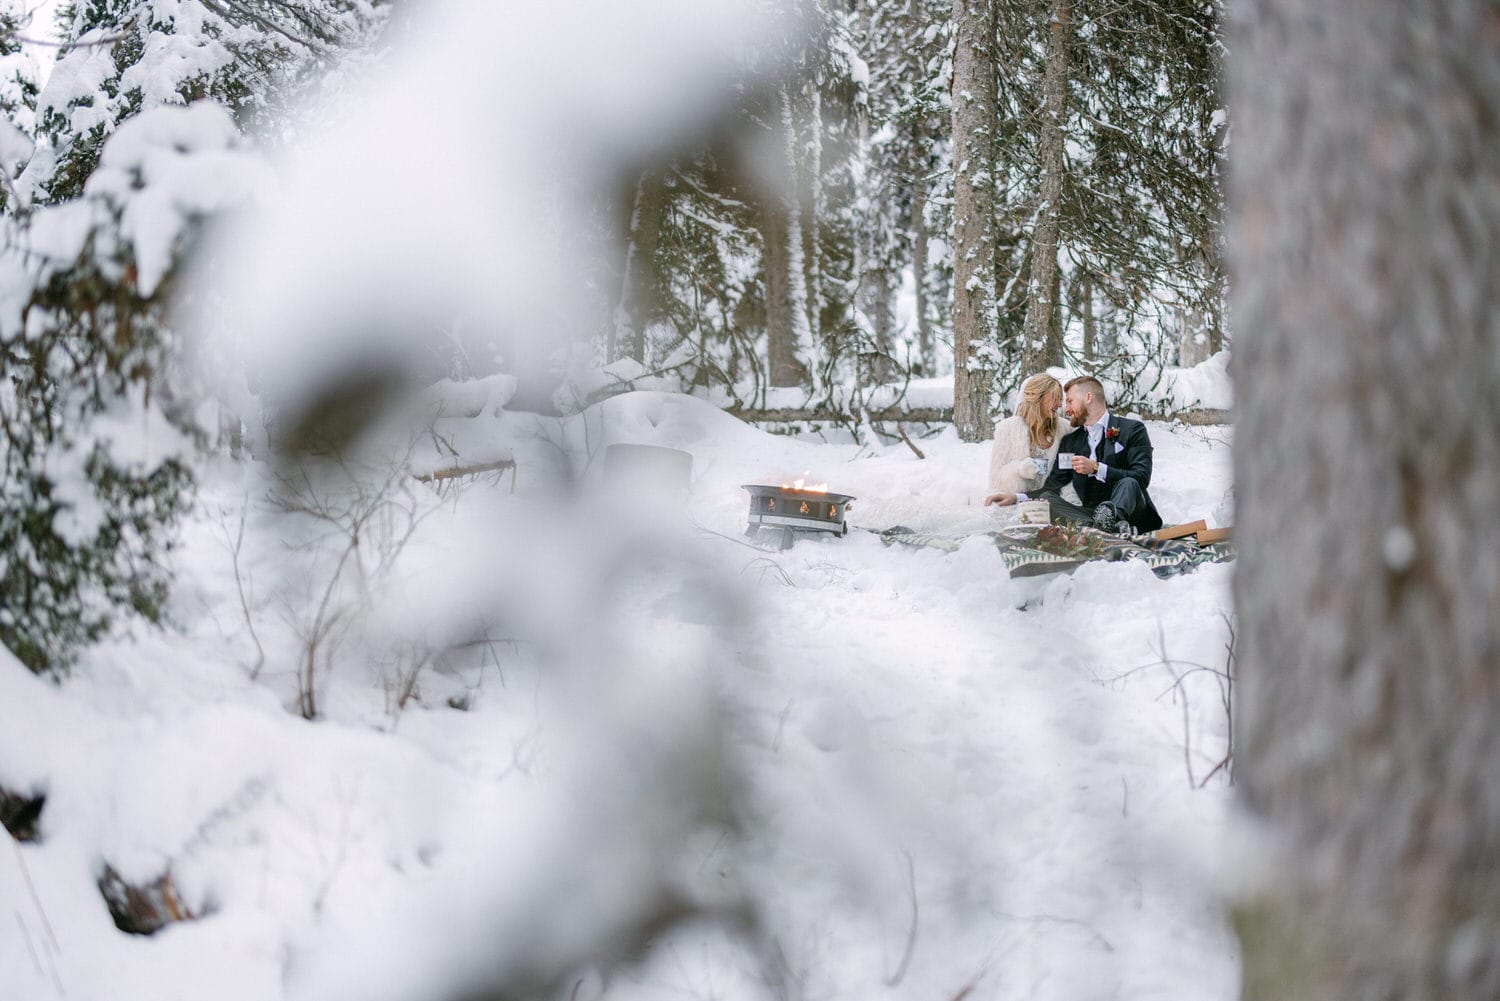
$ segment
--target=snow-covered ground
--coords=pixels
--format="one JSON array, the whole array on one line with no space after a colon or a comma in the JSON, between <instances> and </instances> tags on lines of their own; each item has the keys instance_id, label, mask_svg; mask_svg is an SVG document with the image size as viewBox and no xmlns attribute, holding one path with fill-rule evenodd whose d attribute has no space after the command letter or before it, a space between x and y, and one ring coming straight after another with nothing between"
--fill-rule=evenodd
<instances>
[{"instance_id":1,"label":"snow-covered ground","mask_svg":"<svg viewBox=\"0 0 1500 1001\"><path fill-rule=\"evenodd\" d=\"M517 459L516 481L480 482L445 500L387 617L453 608L476 596L511 613L517 642L481 646L427 669L404 711L392 708L389 680L341 661L320 693L325 718L307 723L295 713L298 642L288 626L297 569L270 516L251 514L239 575L266 657L258 676L231 560L240 500L255 471L217 470L182 544L175 633L140 630L93 650L60 689L0 660L0 788L47 791L39 841L0 853L0 996L108 1001L435 998L590 950L663 884L679 887L701 915L748 900L754 922L696 920L662 930L610 976L585 975L577 998L1226 999L1237 995L1237 950L1213 889L1229 824L1229 788L1222 770L1201 784L1225 753L1228 719L1215 670L1225 667L1232 564L1161 581L1135 563L1087 565L1071 575L1012 583L986 535L1009 515L981 507L989 449L942 434L918 446L830 444L763 434L697 399L636 392L563 422L480 413L463 433ZM1230 484L1230 430L1153 424L1155 501L1168 522L1213 516ZM664 517L634 517L634 496L611 495L596 460L577 473L583 500L555 499L567 449L598 459L610 442L664 445L693 453L692 495ZM748 485L800 477L855 495L849 536L760 551L743 540ZM205 916L142 938L117 932L94 883L105 861L131 881L170 874L186 906ZM955 553L888 547L871 531L897 525L969 538Z\"/></svg>"}]
</instances>

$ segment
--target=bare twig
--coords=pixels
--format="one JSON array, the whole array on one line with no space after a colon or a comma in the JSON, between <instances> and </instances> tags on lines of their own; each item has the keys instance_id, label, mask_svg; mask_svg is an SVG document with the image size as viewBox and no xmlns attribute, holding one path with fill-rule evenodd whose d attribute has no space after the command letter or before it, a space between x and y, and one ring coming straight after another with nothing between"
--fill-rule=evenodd
<instances>
[{"instance_id":1,"label":"bare twig","mask_svg":"<svg viewBox=\"0 0 1500 1001\"><path fill-rule=\"evenodd\" d=\"M1234 780L1233 767L1235 741L1233 699L1236 658L1236 632L1232 618L1226 613L1221 613L1230 637L1225 645L1226 653L1226 664L1223 672L1214 672L1220 677L1221 699L1226 718L1227 732L1225 755L1204 778L1199 787L1203 787L1213 775L1224 770L1232 786Z\"/></svg>"},{"instance_id":2,"label":"bare twig","mask_svg":"<svg viewBox=\"0 0 1500 1001\"><path fill-rule=\"evenodd\" d=\"M1226 664L1221 668L1173 659L1167 655L1163 625L1158 621L1157 651L1160 660L1130 669L1103 681L1120 681L1146 670L1159 667L1166 669L1173 681L1157 696L1158 700L1170 695L1181 704L1185 766L1190 787L1203 788L1213 776L1223 771L1233 783L1234 734L1233 725L1233 706L1235 643L1234 623L1226 613L1220 613L1230 634L1226 646ZM1200 781L1195 775L1192 760L1192 735L1190 697L1185 682L1195 674L1208 674L1215 678L1220 688L1221 702L1228 724L1225 752Z\"/></svg>"},{"instance_id":3,"label":"bare twig","mask_svg":"<svg viewBox=\"0 0 1500 1001\"><path fill-rule=\"evenodd\" d=\"M347 860L350 837L350 824L354 803L358 798L364 777L363 773L356 773L352 791L346 795L342 783L335 778L335 795L340 805L339 818L339 827L334 855L331 862L323 853L319 844L319 857L327 867L324 877L314 896L313 907L315 913L321 914L336 879Z\"/></svg>"},{"instance_id":4,"label":"bare twig","mask_svg":"<svg viewBox=\"0 0 1500 1001\"><path fill-rule=\"evenodd\" d=\"M37 892L19 842L12 841L20 870L27 887L28 893L45 930L48 942L53 950L61 950L58 941L45 909Z\"/></svg>"},{"instance_id":5,"label":"bare twig","mask_svg":"<svg viewBox=\"0 0 1500 1001\"><path fill-rule=\"evenodd\" d=\"M903 851L907 866L908 889L911 908L911 922L904 952L895 972L884 981L888 987L897 987L907 973L917 940L919 923L919 911L916 891L913 859L909 851Z\"/></svg>"},{"instance_id":6,"label":"bare twig","mask_svg":"<svg viewBox=\"0 0 1500 1001\"><path fill-rule=\"evenodd\" d=\"M1183 750L1185 767L1190 788L1195 788L1197 784L1194 775L1191 757L1191 734L1189 698L1186 689L1182 684L1183 677L1179 675L1172 661L1166 658L1166 644L1163 624L1158 619L1158 640L1163 658L1163 664L1173 678L1173 684L1168 691L1176 690L1181 697L1183 736L1184 743Z\"/></svg>"},{"instance_id":7,"label":"bare twig","mask_svg":"<svg viewBox=\"0 0 1500 1001\"><path fill-rule=\"evenodd\" d=\"M771 746L773 753L779 753L779 749L786 722L793 707L795 700L789 699L783 709L778 718L777 727L772 739Z\"/></svg>"},{"instance_id":8,"label":"bare twig","mask_svg":"<svg viewBox=\"0 0 1500 1001\"><path fill-rule=\"evenodd\" d=\"M377 585L391 579L397 560L423 521L438 510L439 504L423 505L412 487L408 471L413 438L405 455L374 476L338 458L329 473L342 475L342 480L315 483L306 468L282 477L270 500L285 512L304 515L328 530L322 537L297 547L311 554L314 597L311 613L283 598L286 618L303 645L298 668L298 709L307 720L318 717L318 684L331 668L343 640L368 613ZM395 719L416 691L416 677L436 655L419 644L397 644L385 657L381 667L390 700L387 707ZM325 573L324 547L332 540L338 555Z\"/></svg>"},{"instance_id":9,"label":"bare twig","mask_svg":"<svg viewBox=\"0 0 1500 1001\"><path fill-rule=\"evenodd\" d=\"M95 47L114 44L126 40L129 35L117 35L103 37L86 41L57 41L33 38L18 34L12 34L2 37L20 43L44 48L73 49Z\"/></svg>"},{"instance_id":10,"label":"bare twig","mask_svg":"<svg viewBox=\"0 0 1500 1001\"><path fill-rule=\"evenodd\" d=\"M761 546L757 546L742 539L733 537L708 528L695 522L695 526L700 532L717 537L726 541L760 552L766 551Z\"/></svg>"},{"instance_id":11,"label":"bare twig","mask_svg":"<svg viewBox=\"0 0 1500 1001\"><path fill-rule=\"evenodd\" d=\"M245 572L240 564L240 555L243 545L247 515L248 499L246 505L241 507L238 527L234 539L230 540L228 527L221 522L221 526L229 549L240 606L249 633L256 647L257 657L255 664L250 672L250 681L256 681L265 663L265 653L254 626L254 619L246 592L244 580Z\"/></svg>"},{"instance_id":12,"label":"bare twig","mask_svg":"<svg viewBox=\"0 0 1500 1001\"><path fill-rule=\"evenodd\" d=\"M21 932L36 972L38 976L45 976L45 971L36 952L30 933L19 911L14 911L14 915Z\"/></svg>"},{"instance_id":13,"label":"bare twig","mask_svg":"<svg viewBox=\"0 0 1500 1001\"><path fill-rule=\"evenodd\" d=\"M1089 923L1080 919L1062 917L1050 914L1018 915L992 910L994 915L1003 919L1025 922L1033 924L1051 923L1075 926L1087 931L1107 952L1115 952L1114 946Z\"/></svg>"},{"instance_id":14,"label":"bare twig","mask_svg":"<svg viewBox=\"0 0 1500 1001\"><path fill-rule=\"evenodd\" d=\"M201 0L206 8L222 17L231 24L235 24L234 14L238 13L245 19L259 25L266 31L280 35L294 45L303 47L320 60L330 58L333 54L326 39L311 39L299 37L267 18L263 17L239 4L217 0Z\"/></svg>"},{"instance_id":15,"label":"bare twig","mask_svg":"<svg viewBox=\"0 0 1500 1001\"><path fill-rule=\"evenodd\" d=\"M926 456L914 443L908 435L901 422L897 422L896 426L899 433L900 437L913 452L919 460L925 460Z\"/></svg>"},{"instance_id":16,"label":"bare twig","mask_svg":"<svg viewBox=\"0 0 1500 1001\"><path fill-rule=\"evenodd\" d=\"M784 568L778 563L768 557L759 557L746 564L741 571L742 575L753 567L759 568L759 580L763 581L768 574L779 580L784 586L795 587L794 583Z\"/></svg>"}]
</instances>

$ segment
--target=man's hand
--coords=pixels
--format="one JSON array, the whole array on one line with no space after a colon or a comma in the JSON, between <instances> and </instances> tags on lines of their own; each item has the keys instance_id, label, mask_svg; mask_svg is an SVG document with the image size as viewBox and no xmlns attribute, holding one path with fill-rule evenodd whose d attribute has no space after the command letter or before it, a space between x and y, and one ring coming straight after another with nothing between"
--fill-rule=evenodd
<instances>
[{"instance_id":1,"label":"man's hand","mask_svg":"<svg viewBox=\"0 0 1500 1001\"><path fill-rule=\"evenodd\" d=\"M985 497L984 506L1010 506L1016 504L1017 500L1017 495L1010 493L996 493Z\"/></svg>"},{"instance_id":2,"label":"man's hand","mask_svg":"<svg viewBox=\"0 0 1500 1001\"><path fill-rule=\"evenodd\" d=\"M1099 466L1099 462L1092 458L1084 455L1074 454L1072 458L1072 468L1074 472L1084 475L1094 475L1098 470Z\"/></svg>"}]
</instances>

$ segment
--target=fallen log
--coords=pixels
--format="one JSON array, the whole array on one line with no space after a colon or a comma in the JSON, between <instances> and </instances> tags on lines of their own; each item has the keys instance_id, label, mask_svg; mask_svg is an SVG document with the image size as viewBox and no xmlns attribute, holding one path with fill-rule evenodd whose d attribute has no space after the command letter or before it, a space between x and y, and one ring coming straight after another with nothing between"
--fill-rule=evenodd
<instances>
[{"instance_id":1,"label":"fallen log","mask_svg":"<svg viewBox=\"0 0 1500 1001\"><path fill-rule=\"evenodd\" d=\"M488 472L501 472L515 469L515 460L498 460L498 461L468 465L446 467L427 473L414 474L414 478L422 482L435 482L447 479L480 474Z\"/></svg>"},{"instance_id":2,"label":"fallen log","mask_svg":"<svg viewBox=\"0 0 1500 1001\"><path fill-rule=\"evenodd\" d=\"M847 424L858 422L862 416L820 407L807 408L785 408L763 409L752 408L730 409L726 411L744 421L754 423L827 422ZM943 423L952 421L952 407L913 407L909 408L891 408L867 411L868 419L873 422L889 421Z\"/></svg>"},{"instance_id":3,"label":"fallen log","mask_svg":"<svg viewBox=\"0 0 1500 1001\"><path fill-rule=\"evenodd\" d=\"M822 407L806 408L730 408L725 411L749 423L776 423L821 422L848 424L858 423L862 416ZM867 411L870 422L952 423L952 407L909 407ZM1231 411L1222 409L1199 408L1166 413L1136 412L1142 419L1169 423L1175 421L1194 426L1225 425L1232 423Z\"/></svg>"},{"instance_id":4,"label":"fallen log","mask_svg":"<svg viewBox=\"0 0 1500 1001\"><path fill-rule=\"evenodd\" d=\"M1160 414L1141 412L1140 417L1144 420L1167 422L1177 421L1184 424L1196 426L1219 425L1227 425L1232 423L1232 412L1224 409L1202 408L1195 408L1175 412Z\"/></svg>"}]
</instances>

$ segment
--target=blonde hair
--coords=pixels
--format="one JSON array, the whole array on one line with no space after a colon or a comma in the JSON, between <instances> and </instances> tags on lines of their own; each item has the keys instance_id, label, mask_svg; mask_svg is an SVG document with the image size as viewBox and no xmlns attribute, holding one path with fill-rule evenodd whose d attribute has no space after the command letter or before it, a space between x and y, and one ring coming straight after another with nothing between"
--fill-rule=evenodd
<instances>
[{"instance_id":1,"label":"blonde hair","mask_svg":"<svg viewBox=\"0 0 1500 1001\"><path fill-rule=\"evenodd\" d=\"M1057 429L1054 407L1049 406L1054 394L1062 394L1062 386L1056 379L1045 373L1039 373L1029 378L1023 385L1017 412L1027 427L1031 444L1040 448L1051 448Z\"/></svg>"}]
</instances>

